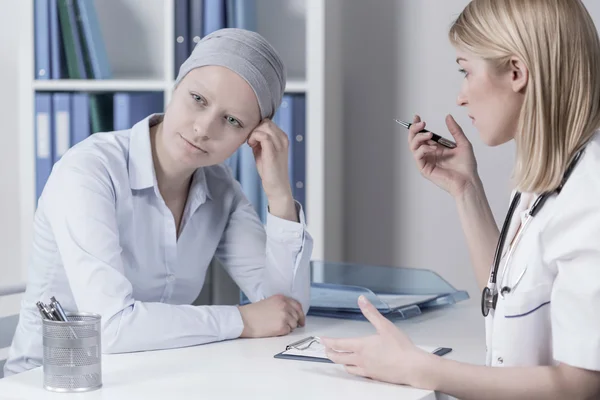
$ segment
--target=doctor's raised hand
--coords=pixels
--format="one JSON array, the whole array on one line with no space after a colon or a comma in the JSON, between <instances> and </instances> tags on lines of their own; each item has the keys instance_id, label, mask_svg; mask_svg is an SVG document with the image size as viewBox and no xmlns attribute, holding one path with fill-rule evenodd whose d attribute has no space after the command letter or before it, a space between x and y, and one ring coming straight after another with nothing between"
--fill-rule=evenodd
<instances>
[{"instance_id":1,"label":"doctor's raised hand","mask_svg":"<svg viewBox=\"0 0 600 400\"><path fill-rule=\"evenodd\" d=\"M438 144L431 139L432 135L430 132L418 133L425 128L426 123L417 115L413 118L413 124L409 127L408 138L409 148L413 154L417 167L423 176L455 197L459 196L468 188L476 185L479 179L477 175L477 166L471 143L465 135L462 129L450 114L446 118L446 124L456 143L456 147L451 149Z\"/></svg>"},{"instance_id":2,"label":"doctor's raised hand","mask_svg":"<svg viewBox=\"0 0 600 400\"><path fill-rule=\"evenodd\" d=\"M449 131L456 142L456 147L451 149L438 144L431 139L431 133L419 133L426 125L417 114L409 128L408 137L409 148L413 155L416 165L422 176L429 180L450 194L456 202L463 229L466 235L471 257L479 287L483 288L486 284L489 273L489 265L493 262L491 258L499 233L485 194L484 188L477 171L477 165L471 142L467 138L461 128L450 114L445 121ZM464 101L460 95L457 103L464 105Z\"/></svg>"}]
</instances>

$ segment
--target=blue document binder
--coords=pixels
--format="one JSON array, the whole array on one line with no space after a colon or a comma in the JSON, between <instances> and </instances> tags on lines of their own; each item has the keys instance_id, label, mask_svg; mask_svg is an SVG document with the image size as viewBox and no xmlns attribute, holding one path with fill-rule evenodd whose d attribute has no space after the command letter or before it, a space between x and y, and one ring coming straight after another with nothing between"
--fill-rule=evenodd
<instances>
[{"instance_id":1,"label":"blue document binder","mask_svg":"<svg viewBox=\"0 0 600 400\"><path fill-rule=\"evenodd\" d=\"M311 283L311 300L308 315L348 319L365 320L357 304L358 296L363 295L386 317L393 320L410 318L422 314L425 310L456 303L469 298L469 294L463 290L457 290L439 275L431 270L410 268L312 261L311 268L318 266L323 269L324 277L324 283Z\"/></svg>"}]
</instances>

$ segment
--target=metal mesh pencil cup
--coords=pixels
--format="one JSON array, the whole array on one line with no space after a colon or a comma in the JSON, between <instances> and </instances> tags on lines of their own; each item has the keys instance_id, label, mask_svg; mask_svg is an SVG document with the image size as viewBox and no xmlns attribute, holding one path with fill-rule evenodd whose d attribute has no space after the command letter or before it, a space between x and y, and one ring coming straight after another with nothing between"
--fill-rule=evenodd
<instances>
[{"instance_id":1,"label":"metal mesh pencil cup","mask_svg":"<svg viewBox=\"0 0 600 400\"><path fill-rule=\"evenodd\" d=\"M43 318L43 366L44 388L50 391L59 392L83 392L97 389L102 386L101 359L101 316L97 314L78 312L72 313L66 312L69 321L54 321Z\"/></svg>"}]
</instances>

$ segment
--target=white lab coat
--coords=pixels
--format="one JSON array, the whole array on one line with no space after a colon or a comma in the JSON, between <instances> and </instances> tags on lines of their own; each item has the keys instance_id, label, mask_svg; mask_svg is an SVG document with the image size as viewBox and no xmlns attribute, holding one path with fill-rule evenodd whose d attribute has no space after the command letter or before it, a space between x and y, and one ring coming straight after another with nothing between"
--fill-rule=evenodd
<instances>
[{"instance_id":1,"label":"white lab coat","mask_svg":"<svg viewBox=\"0 0 600 400\"><path fill-rule=\"evenodd\" d=\"M549 198L538 213L530 222L516 246L509 263L504 285L512 286L526 267L525 272L515 290L498 299L496 311L492 310L486 319L486 364L492 366L525 366L565 364L591 370L600 370L600 131L592 139L560 194ZM520 225L537 194L523 193L520 203L513 216L505 244L505 250L509 247ZM498 270L498 291L503 286L505 251Z\"/></svg>"}]
</instances>

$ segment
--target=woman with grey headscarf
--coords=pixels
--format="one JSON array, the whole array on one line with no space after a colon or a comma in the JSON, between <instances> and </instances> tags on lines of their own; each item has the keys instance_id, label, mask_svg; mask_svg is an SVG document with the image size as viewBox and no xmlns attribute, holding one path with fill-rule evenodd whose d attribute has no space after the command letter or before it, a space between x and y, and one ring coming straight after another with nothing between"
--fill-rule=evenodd
<instances>
[{"instance_id":1,"label":"woman with grey headscarf","mask_svg":"<svg viewBox=\"0 0 600 400\"><path fill-rule=\"evenodd\" d=\"M240 337L263 337L287 334L304 322L310 294L309 265L313 241L306 230L302 208L293 198L287 170L288 138L271 120L281 101L285 86L285 69L279 56L263 37L247 30L225 29L206 35L180 69L173 94L164 114L151 115L128 130L95 134L69 150L55 166L40 198L34 224L34 244L20 320L5 369L7 376L42 364L41 320L35 303L55 296L66 310L92 312L102 315L102 350L109 353L174 348ZM269 206L265 228L224 162L240 147L246 144L252 148ZM191 306L203 286L208 265L215 256L253 303L242 306Z\"/></svg>"}]
</instances>

